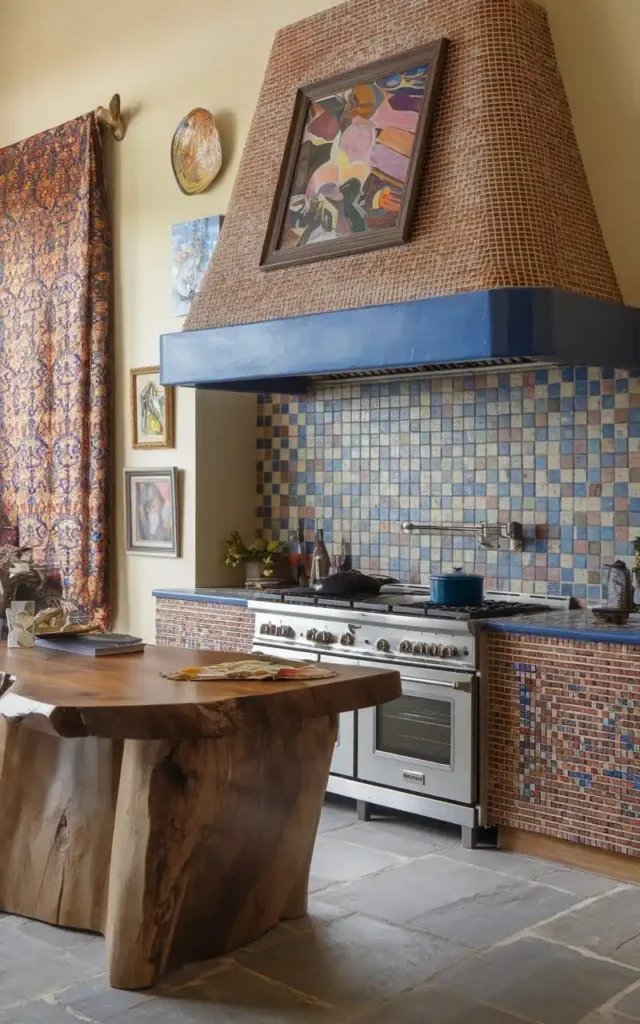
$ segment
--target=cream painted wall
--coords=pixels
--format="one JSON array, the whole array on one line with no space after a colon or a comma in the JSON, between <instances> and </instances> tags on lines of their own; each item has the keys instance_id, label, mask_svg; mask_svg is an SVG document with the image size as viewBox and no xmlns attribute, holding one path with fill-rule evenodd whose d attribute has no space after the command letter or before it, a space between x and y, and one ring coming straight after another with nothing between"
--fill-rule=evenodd
<instances>
[{"instance_id":1,"label":"cream painted wall","mask_svg":"<svg viewBox=\"0 0 640 1024\"><path fill-rule=\"evenodd\" d=\"M253 112L274 33L280 26L331 5L323 0L194 0L186 6L163 0L112 0L106 7L95 0L8 0L0 5L0 146L8 145L107 102L113 92L120 91L124 106L133 113L125 140L119 144L108 139L109 182L115 246L116 470L114 569L117 627L154 639L154 588L202 585L229 579L219 561L219 541L234 524L250 530L256 505L253 466L254 403L245 397L203 395L196 410L196 392L182 388L176 396L176 449L143 453L131 449L129 414L129 368L157 363L159 333L179 330L182 320L170 316L170 224L225 211L239 159ZM177 465L183 472L183 556L177 560L123 555L122 467ZM201 104L217 116L224 145L225 167L211 189L198 197L183 197L174 181L168 154L173 130L186 111ZM196 418L201 445L196 449Z\"/></svg>"},{"instance_id":2,"label":"cream painted wall","mask_svg":"<svg viewBox=\"0 0 640 1024\"><path fill-rule=\"evenodd\" d=\"M640 180L640 61L637 56L640 37L640 0L540 0L548 12L558 59L571 107L578 140L604 234L625 301L630 304L640 306L640 206L637 193Z\"/></svg>"},{"instance_id":3,"label":"cream painted wall","mask_svg":"<svg viewBox=\"0 0 640 1024\"><path fill-rule=\"evenodd\" d=\"M217 544L231 521L254 514L244 506L253 486L248 426L251 411L246 399L217 404L211 395L199 399L186 388L177 395L176 449L164 452L133 452L130 445L128 376L130 367L158 362L158 334L179 329L180 321L169 316L170 224L225 211L276 28L333 4L327 0L197 0L186 6L163 0L112 0L108 8L94 0L7 0L0 4L0 147L59 123L107 101L116 89L133 115L125 142L107 146L115 242L116 322L116 493L115 582L118 627L154 637L152 588L210 583L217 568ZM640 206L636 195L640 172L640 63L636 56L640 32L640 0L545 0L585 162L608 246L627 301L640 305ZM177 465L184 472L183 555L178 561L122 555L122 470L124 466ZM168 157L171 135L180 118L195 105L207 106L219 119L226 159L224 170L208 193L188 199L175 186ZM223 491L221 482L235 470L237 480ZM230 444L238 456L229 457Z\"/></svg>"}]
</instances>

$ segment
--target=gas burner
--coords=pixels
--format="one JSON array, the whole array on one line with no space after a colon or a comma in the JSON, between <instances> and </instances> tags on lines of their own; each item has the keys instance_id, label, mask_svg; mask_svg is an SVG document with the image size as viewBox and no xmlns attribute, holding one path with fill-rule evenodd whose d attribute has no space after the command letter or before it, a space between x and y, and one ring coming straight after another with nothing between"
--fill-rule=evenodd
<instances>
[{"instance_id":1,"label":"gas burner","mask_svg":"<svg viewBox=\"0 0 640 1024\"><path fill-rule=\"evenodd\" d=\"M502 617L541 612L551 610L550 606L539 603L511 602L496 600L488 600L477 606L451 606L429 602L425 602L424 606L425 614L430 617L449 618L460 620L480 619L491 617Z\"/></svg>"}]
</instances>

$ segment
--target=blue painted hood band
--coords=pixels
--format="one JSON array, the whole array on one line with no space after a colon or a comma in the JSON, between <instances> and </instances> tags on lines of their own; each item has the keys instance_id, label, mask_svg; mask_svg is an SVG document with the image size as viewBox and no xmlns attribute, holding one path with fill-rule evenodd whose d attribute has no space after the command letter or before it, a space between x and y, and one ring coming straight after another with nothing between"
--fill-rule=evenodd
<instances>
[{"instance_id":1,"label":"blue painted hood band","mask_svg":"<svg viewBox=\"0 0 640 1024\"><path fill-rule=\"evenodd\" d=\"M316 378L359 374L414 370L506 360L543 361L574 365L634 367L640 363L640 310L617 303L568 292L542 288L507 288L463 293L413 301L163 335L160 340L162 382L167 385L182 385L226 390L299 392L307 389Z\"/></svg>"}]
</instances>

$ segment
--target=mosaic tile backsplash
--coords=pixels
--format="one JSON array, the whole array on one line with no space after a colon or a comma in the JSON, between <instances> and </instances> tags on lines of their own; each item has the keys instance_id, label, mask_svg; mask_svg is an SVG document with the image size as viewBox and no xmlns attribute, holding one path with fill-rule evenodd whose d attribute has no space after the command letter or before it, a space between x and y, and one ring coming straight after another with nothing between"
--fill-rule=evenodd
<instances>
[{"instance_id":1,"label":"mosaic tile backsplash","mask_svg":"<svg viewBox=\"0 0 640 1024\"><path fill-rule=\"evenodd\" d=\"M258 400L258 514L265 536L286 538L304 516L309 544L316 526L323 526L328 547L336 553L344 540L350 545L354 566L365 571L388 573L413 582L428 582L429 574L458 567L484 574L487 587L568 596L593 604L601 600L601 567L609 561L633 554L631 540L640 533L640 369L551 368L375 383L338 384L299 398L263 395ZM455 533L406 535L399 531L404 519L442 523L523 522L525 537L523 553L484 551L473 537Z\"/></svg>"}]
</instances>

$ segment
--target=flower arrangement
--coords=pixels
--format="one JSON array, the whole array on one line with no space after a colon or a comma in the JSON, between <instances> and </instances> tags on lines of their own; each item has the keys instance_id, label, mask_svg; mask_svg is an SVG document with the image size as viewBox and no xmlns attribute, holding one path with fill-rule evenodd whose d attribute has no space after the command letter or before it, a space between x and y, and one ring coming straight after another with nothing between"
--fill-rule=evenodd
<instances>
[{"instance_id":1,"label":"flower arrangement","mask_svg":"<svg viewBox=\"0 0 640 1024\"><path fill-rule=\"evenodd\" d=\"M225 542L224 562L227 566L236 567L243 563L260 565L262 567L260 575L267 578L273 575L276 557L286 551L287 545L283 542L258 538L247 546L238 532L234 531Z\"/></svg>"}]
</instances>

